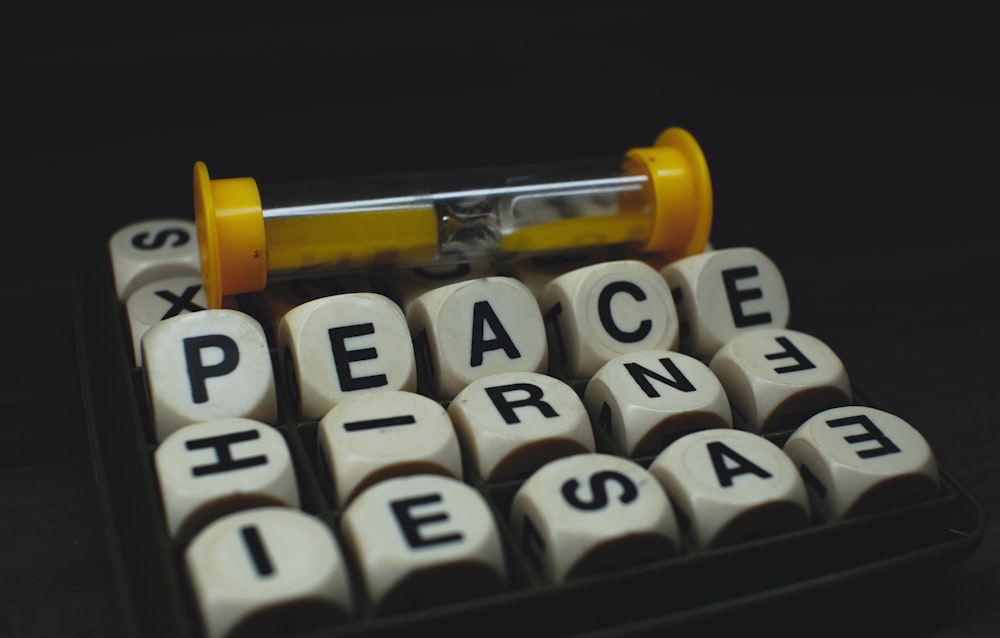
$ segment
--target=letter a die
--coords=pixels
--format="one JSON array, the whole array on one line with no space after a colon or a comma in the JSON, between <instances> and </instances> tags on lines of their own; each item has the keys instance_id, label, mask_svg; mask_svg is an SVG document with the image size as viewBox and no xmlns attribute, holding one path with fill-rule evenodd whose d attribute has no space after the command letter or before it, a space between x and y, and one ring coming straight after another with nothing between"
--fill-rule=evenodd
<instances>
[{"instance_id":1,"label":"letter a die","mask_svg":"<svg viewBox=\"0 0 1000 638\"><path fill-rule=\"evenodd\" d=\"M831 520L851 518L928 499L938 494L940 489L940 477L932 450L921 434L904 420L890 413L868 407L844 406L820 412L801 425L785 443L784 450L798 466L813 502L820 511Z\"/></svg>"},{"instance_id":2,"label":"letter a die","mask_svg":"<svg viewBox=\"0 0 1000 638\"><path fill-rule=\"evenodd\" d=\"M557 277L544 288L539 299L545 320L549 347L551 369L564 378L573 379L589 378L605 363L619 354L649 350L671 350L677 347L679 336L679 325L674 303L669 290L661 276L645 263L633 260L619 260L586 266Z\"/></svg>"},{"instance_id":3,"label":"letter a die","mask_svg":"<svg viewBox=\"0 0 1000 638\"><path fill-rule=\"evenodd\" d=\"M785 328L789 318L789 302L783 278L773 261L756 249L745 247L724 249L683 258L661 269L660 273L670 287L681 323L680 350L704 360L710 359L725 342L741 333L762 328Z\"/></svg>"},{"instance_id":4,"label":"letter a die","mask_svg":"<svg viewBox=\"0 0 1000 638\"><path fill-rule=\"evenodd\" d=\"M418 381L421 392L443 399L450 399L471 382L495 373L520 371L544 372L548 361L544 326L536 299L525 285L512 278L502 277L487 277L436 288L418 297L406 313L419 364Z\"/></svg>"},{"instance_id":5,"label":"letter a die","mask_svg":"<svg viewBox=\"0 0 1000 638\"><path fill-rule=\"evenodd\" d=\"M527 557L547 580L557 582L672 557L679 551L680 537L674 512L665 492L650 473L633 461L606 454L581 454L550 462L533 474L518 491L513 500L511 518L515 536Z\"/></svg>"},{"instance_id":6,"label":"letter a die","mask_svg":"<svg viewBox=\"0 0 1000 638\"><path fill-rule=\"evenodd\" d=\"M405 318L397 305L387 297L372 293L354 293L329 296L307 302L288 311L279 323L278 344L284 378L301 419L319 419L330 409L347 398L372 391L395 390L416 391L416 370L412 344Z\"/></svg>"},{"instance_id":7,"label":"letter a die","mask_svg":"<svg viewBox=\"0 0 1000 638\"><path fill-rule=\"evenodd\" d=\"M674 504L679 517L686 522L691 542L702 550L787 532L805 527L809 521L809 502L805 487L792 461L775 445L762 437L745 431L714 429L687 434L670 445L650 464L650 471L663 485Z\"/></svg>"},{"instance_id":8,"label":"letter a die","mask_svg":"<svg viewBox=\"0 0 1000 638\"><path fill-rule=\"evenodd\" d=\"M161 442L171 433L188 424L217 419L244 417L272 424L277 420L277 409L274 376L265 335L260 325L247 314L233 310L217 309L176 316L163 321L147 331L142 340L144 368L156 439Z\"/></svg>"}]
</instances>

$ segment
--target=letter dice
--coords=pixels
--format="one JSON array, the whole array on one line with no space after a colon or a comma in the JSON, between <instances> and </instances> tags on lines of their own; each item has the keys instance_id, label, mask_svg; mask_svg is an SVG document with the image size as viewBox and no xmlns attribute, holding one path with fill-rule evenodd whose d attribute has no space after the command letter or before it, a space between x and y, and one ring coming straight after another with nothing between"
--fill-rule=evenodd
<instances>
[{"instance_id":1,"label":"letter dice","mask_svg":"<svg viewBox=\"0 0 1000 638\"><path fill-rule=\"evenodd\" d=\"M422 393L449 400L471 382L495 373L517 371L544 372L547 365L545 331L537 302L528 288L516 280L505 277L489 277L447 285L427 292L415 300L406 313L418 361L418 386Z\"/></svg>"},{"instance_id":2,"label":"letter dice","mask_svg":"<svg viewBox=\"0 0 1000 638\"><path fill-rule=\"evenodd\" d=\"M116 290L119 300L124 302L139 288L155 281L180 276L200 276L200 257L196 236L196 227L193 221L182 219L151 219L127 225L118 230L109 240L109 248Z\"/></svg>"},{"instance_id":3,"label":"letter dice","mask_svg":"<svg viewBox=\"0 0 1000 638\"><path fill-rule=\"evenodd\" d=\"M898 416L873 408L857 406L843 406L820 412L801 425L785 443L784 450L798 466L814 504L830 519L837 521L929 499L940 492L940 480L936 462L931 448L919 432Z\"/></svg>"},{"instance_id":4,"label":"letter dice","mask_svg":"<svg viewBox=\"0 0 1000 638\"><path fill-rule=\"evenodd\" d=\"M168 529L174 535L193 534L217 518L234 511L270 505L299 506L299 496L292 459L284 439L278 430L269 425L248 419L235 418L215 420L188 425L167 437L156 449L154 460Z\"/></svg>"},{"instance_id":5,"label":"letter dice","mask_svg":"<svg viewBox=\"0 0 1000 638\"><path fill-rule=\"evenodd\" d=\"M451 403L448 410L467 456L481 476L490 482L525 477L550 460L563 456L596 450L593 434L582 400L569 385L551 376L526 371L492 375L474 382L461 391Z\"/></svg>"},{"instance_id":6,"label":"letter dice","mask_svg":"<svg viewBox=\"0 0 1000 638\"><path fill-rule=\"evenodd\" d=\"M783 278L775 264L764 254L753 248L731 248L690 256L674 262L661 269L660 273L671 289L681 323L680 350L707 361L729 339L744 332L762 328L784 328L789 320L789 302Z\"/></svg>"},{"instance_id":7,"label":"letter dice","mask_svg":"<svg viewBox=\"0 0 1000 638\"><path fill-rule=\"evenodd\" d=\"M511 515L515 536L529 559L546 579L557 582L675 556L680 546L680 536L672 507L663 489L647 471L633 461L605 454L581 454L550 462L533 474L520 488L514 498Z\"/></svg>"},{"instance_id":8,"label":"letter dice","mask_svg":"<svg viewBox=\"0 0 1000 638\"><path fill-rule=\"evenodd\" d=\"M201 531L185 549L184 559L194 599L200 612L205 635L209 638L245 635L275 635L319 629L348 621L355 615L354 604L347 564L334 534L320 519L295 509L262 507L231 514L219 519Z\"/></svg>"},{"instance_id":9,"label":"letter dice","mask_svg":"<svg viewBox=\"0 0 1000 638\"><path fill-rule=\"evenodd\" d=\"M832 349L815 337L797 331L765 328L740 334L727 342L711 360L710 368L722 383L735 411L741 415L752 430L758 432L794 429L817 411L850 403L852 390L844 365Z\"/></svg>"},{"instance_id":10,"label":"letter dice","mask_svg":"<svg viewBox=\"0 0 1000 638\"><path fill-rule=\"evenodd\" d=\"M774 444L760 436L740 430L712 429L686 435L670 445L651 464L650 471L664 486L687 530L692 543L702 549L718 547L804 528L810 522L809 502L805 487L792 461Z\"/></svg>"},{"instance_id":11,"label":"letter dice","mask_svg":"<svg viewBox=\"0 0 1000 638\"><path fill-rule=\"evenodd\" d=\"M433 473L458 478L462 477L462 462L458 438L449 416L439 403L421 395L400 391L383 391L378 393L354 396L340 403L328 412L319 422L317 436L329 490L336 504L342 507L365 488L386 478L422 473Z\"/></svg>"},{"instance_id":12,"label":"letter dice","mask_svg":"<svg viewBox=\"0 0 1000 638\"><path fill-rule=\"evenodd\" d=\"M582 267L555 278L543 289L539 302L544 315L549 343L550 368L561 377L573 380L591 377L606 362L621 354L646 350L673 350L678 343L679 325L675 308L670 292L661 276L645 263L632 260L619 260Z\"/></svg>"},{"instance_id":13,"label":"letter dice","mask_svg":"<svg viewBox=\"0 0 1000 638\"><path fill-rule=\"evenodd\" d=\"M416 366L409 332L403 313L396 304L386 297L373 293L354 293L328 296L306 302L288 311L278 325L278 344L284 376L300 416L305 419L319 419L330 409L347 398L375 391L416 390Z\"/></svg>"},{"instance_id":14,"label":"letter dice","mask_svg":"<svg viewBox=\"0 0 1000 638\"><path fill-rule=\"evenodd\" d=\"M387 479L365 490L345 509L341 522L346 542L357 562L365 590L376 614L381 615L422 609L427 606L448 603L501 592L506 588L507 573L501 540L491 511L481 495L471 487L458 480L436 475L418 475Z\"/></svg>"},{"instance_id":15,"label":"letter dice","mask_svg":"<svg viewBox=\"0 0 1000 638\"><path fill-rule=\"evenodd\" d=\"M156 439L161 441L174 431L190 423L235 417L243 417L274 424L277 418L277 405L274 376L266 338L260 324L248 315L235 310L215 309L180 315L167 319L149 329L143 337L141 347Z\"/></svg>"},{"instance_id":16,"label":"letter dice","mask_svg":"<svg viewBox=\"0 0 1000 638\"><path fill-rule=\"evenodd\" d=\"M692 431L714 428L729 428L733 426L732 412L722 385L705 364L694 358L677 352L652 350L621 355L608 362L589 380L584 393L584 402L595 426L602 429L631 457L657 454L672 441Z\"/></svg>"},{"instance_id":17,"label":"letter dice","mask_svg":"<svg viewBox=\"0 0 1000 638\"><path fill-rule=\"evenodd\" d=\"M140 287L127 299L125 306L133 343L133 362L139 366L143 365L141 354L141 341L143 336L151 327L164 320L182 314L204 310L207 306L200 275L190 275L160 279Z\"/></svg>"}]
</instances>

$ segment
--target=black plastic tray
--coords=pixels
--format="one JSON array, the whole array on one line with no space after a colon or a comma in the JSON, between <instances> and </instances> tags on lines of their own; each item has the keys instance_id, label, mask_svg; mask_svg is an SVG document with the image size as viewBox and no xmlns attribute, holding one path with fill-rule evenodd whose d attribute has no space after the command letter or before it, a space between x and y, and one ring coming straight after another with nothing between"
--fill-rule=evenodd
<instances>
[{"instance_id":1,"label":"black plastic tray","mask_svg":"<svg viewBox=\"0 0 1000 638\"><path fill-rule=\"evenodd\" d=\"M518 483L488 485L475 477L467 478L492 504L504 541L512 584L509 592L487 598L383 618L374 618L364 606L357 621L307 634L328 636L422 635L432 631L439 634L489 636L520 632L529 618L532 634L614 636L651 632L706 621L809 592L914 569L935 569L964 558L980 542L985 528L984 512L942 467L942 494L929 501L846 522L818 523L802 531L709 551L689 552L678 557L558 585L543 583L511 537L507 512ZM181 567L184 539L170 539L165 526L152 460L155 445L148 430L142 372L131 365L122 311L113 291L109 258L97 254L79 267L74 280L74 308L77 346L94 469L128 629L134 636L201 636L200 622ZM324 496L316 469L315 422L298 423L285 417L278 427L288 442L297 468L303 509L326 521L336 530L339 514ZM856 403L872 404L856 389ZM788 433L773 435L780 442Z\"/></svg>"}]
</instances>

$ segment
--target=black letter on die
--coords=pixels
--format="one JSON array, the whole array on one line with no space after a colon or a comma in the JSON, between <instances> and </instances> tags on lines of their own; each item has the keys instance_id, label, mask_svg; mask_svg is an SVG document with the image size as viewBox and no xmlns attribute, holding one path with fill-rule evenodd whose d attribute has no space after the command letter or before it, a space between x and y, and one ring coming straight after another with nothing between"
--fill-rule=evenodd
<instances>
[{"instance_id":1,"label":"black letter on die","mask_svg":"<svg viewBox=\"0 0 1000 638\"><path fill-rule=\"evenodd\" d=\"M483 365L483 356L486 351L501 349L512 359L520 359L521 355L492 308L488 301L479 301L474 304L473 310L470 367L477 367ZM490 328L495 336L488 341L484 339L484 323L489 323Z\"/></svg>"},{"instance_id":2,"label":"black letter on die","mask_svg":"<svg viewBox=\"0 0 1000 638\"><path fill-rule=\"evenodd\" d=\"M757 287L744 290L737 289L737 280L755 277L760 273L755 265L725 270L721 272L735 327L740 328L770 323L772 319L770 312L766 312L749 315L744 314L741 304L745 301L763 298L763 291Z\"/></svg>"},{"instance_id":3,"label":"black letter on die","mask_svg":"<svg viewBox=\"0 0 1000 638\"><path fill-rule=\"evenodd\" d=\"M210 465L196 466L192 468L192 475L196 477L252 467L260 465L266 465L268 461L266 455L259 455L238 459L234 459L231 453L230 446L236 443L260 439L260 433L255 430L248 430L222 435L185 441L185 449L190 450L212 448L216 451L217 462Z\"/></svg>"},{"instance_id":4,"label":"black letter on die","mask_svg":"<svg viewBox=\"0 0 1000 638\"><path fill-rule=\"evenodd\" d=\"M679 391L686 392L691 392L697 389L670 358L661 358L660 362L671 377L665 377L633 362L625 363L625 368L636 383L649 398L657 398L661 396L659 392L646 377L655 379Z\"/></svg>"},{"instance_id":5,"label":"black letter on die","mask_svg":"<svg viewBox=\"0 0 1000 638\"><path fill-rule=\"evenodd\" d=\"M194 297L201 289L201 285L194 285L186 288L184 292L179 296L168 290L164 290L154 291L156 295L172 304L165 314L161 318L161 320L176 316L186 310L190 312L197 312L205 309L192 301Z\"/></svg>"},{"instance_id":6,"label":"black letter on die","mask_svg":"<svg viewBox=\"0 0 1000 638\"><path fill-rule=\"evenodd\" d=\"M448 515L444 512L418 517L411 514L411 508L431 503L436 503L442 501L440 494L423 495L390 502L390 506L399 524L401 530L409 546L414 549L439 544L461 541L464 536L458 532L428 538L421 535L420 530L420 525L448 520Z\"/></svg>"},{"instance_id":7,"label":"black letter on die","mask_svg":"<svg viewBox=\"0 0 1000 638\"><path fill-rule=\"evenodd\" d=\"M788 358L794 359L795 364L782 367L775 368L775 372L779 374L794 372L816 368L816 365L790 341L787 337L782 336L776 338L777 343L783 347L784 351L765 355L765 358L770 361Z\"/></svg>"},{"instance_id":8,"label":"black letter on die","mask_svg":"<svg viewBox=\"0 0 1000 638\"><path fill-rule=\"evenodd\" d=\"M375 348L362 348L354 350L348 350L345 343L348 338L374 334L375 330L373 323L366 323L328 329L328 333L337 374L341 389L346 392L383 386L388 385L388 378L383 374L373 375L365 377L355 377L351 375L350 362L377 359L377 352Z\"/></svg>"},{"instance_id":9,"label":"black letter on die","mask_svg":"<svg viewBox=\"0 0 1000 638\"><path fill-rule=\"evenodd\" d=\"M593 500L587 501L582 500L575 494L581 484L575 479L571 479L563 484L561 490L564 500L574 508L587 511L599 510L607 506L610 500L605 484L612 481L617 482L623 490L618 500L623 504L627 504L635 500L638 496L638 490L634 482L625 475L619 472L611 470L605 470L593 474L590 479L590 488Z\"/></svg>"},{"instance_id":10,"label":"black letter on die","mask_svg":"<svg viewBox=\"0 0 1000 638\"><path fill-rule=\"evenodd\" d=\"M851 444L867 441L877 441L881 447L857 451L858 456L863 459L881 456L901 452L900 448L880 430L868 416L864 414L826 421L831 428L853 425L860 425L865 429L866 433L847 436L843 439Z\"/></svg>"},{"instance_id":11,"label":"black letter on die","mask_svg":"<svg viewBox=\"0 0 1000 638\"><path fill-rule=\"evenodd\" d=\"M764 479L771 478L772 475L733 450L723 443L718 441L712 441L706 445L721 487L731 487L733 483L733 477L742 474L750 473ZM736 467L731 468L727 467L726 458L730 459L736 463Z\"/></svg>"},{"instance_id":12,"label":"black letter on die","mask_svg":"<svg viewBox=\"0 0 1000 638\"><path fill-rule=\"evenodd\" d=\"M176 235L176 238L171 245L172 248L182 246L188 243L190 239L190 235L186 230L179 228L168 228L157 231L151 242L146 241L150 234L147 232L142 232L132 237L131 243L133 247L142 250L153 250L158 249L166 245L171 235Z\"/></svg>"},{"instance_id":13,"label":"black letter on die","mask_svg":"<svg viewBox=\"0 0 1000 638\"><path fill-rule=\"evenodd\" d=\"M620 292L629 294L638 301L644 301L647 297L644 291L635 283L626 281L618 281L607 285L601 291L598 301L598 313L602 325L609 335L618 341L624 343L636 343L647 337L652 328L652 321L644 318L633 332L625 332L615 323L611 311L611 301L613 296Z\"/></svg>"},{"instance_id":14,"label":"black letter on die","mask_svg":"<svg viewBox=\"0 0 1000 638\"><path fill-rule=\"evenodd\" d=\"M238 345L233 339L227 336L217 334L185 338L183 342L187 368L191 387L192 399L194 403L204 403L208 401L206 382L207 378L223 376L233 371L237 367L240 358ZM215 347L222 350L223 358L219 363L209 366L203 366L201 358L201 349Z\"/></svg>"},{"instance_id":15,"label":"black letter on die","mask_svg":"<svg viewBox=\"0 0 1000 638\"><path fill-rule=\"evenodd\" d=\"M272 563L256 526L248 525L240 528L241 537L253 563L255 570L259 576L264 577L273 575L276 571Z\"/></svg>"},{"instance_id":16,"label":"black letter on die","mask_svg":"<svg viewBox=\"0 0 1000 638\"><path fill-rule=\"evenodd\" d=\"M508 425L521 423L515 412L515 408L527 406L534 406L547 418L552 418L560 416L549 403L543 400L544 392L540 387L527 383L517 383L500 386L485 387L486 392L497 409ZM528 396L516 401L508 401L505 394L514 391L522 391L527 392Z\"/></svg>"}]
</instances>

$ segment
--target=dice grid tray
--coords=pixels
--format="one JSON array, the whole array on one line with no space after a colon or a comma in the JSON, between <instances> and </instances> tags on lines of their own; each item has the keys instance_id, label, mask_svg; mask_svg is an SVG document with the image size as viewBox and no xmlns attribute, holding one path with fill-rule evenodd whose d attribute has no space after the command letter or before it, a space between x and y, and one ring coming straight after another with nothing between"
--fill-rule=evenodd
<instances>
[{"instance_id":1,"label":"dice grid tray","mask_svg":"<svg viewBox=\"0 0 1000 638\"><path fill-rule=\"evenodd\" d=\"M483 496L496 522L507 567L507 588L502 593L385 616L376 614L363 595L354 596L359 602L356 618L346 623L317 629L307 635L340 636L408 635L429 631L450 635L506 635L524 619L533 618L533 631L542 634L624 635L717 617L760 603L781 599L793 590L801 593L900 569L933 569L960 559L974 548L983 534L983 514L976 502L941 468L941 494L929 500L849 520L830 522L814 512L814 522L802 530L701 551L690 546L676 556L559 583L547 582L535 568L510 523L511 507L523 479L485 482L465 458L465 481ZM172 537L165 522L153 459L157 445L150 420L143 371L132 364L128 326L116 295L109 257L100 254L79 267L74 288L75 323L94 469L101 494L105 520L129 629L136 636L202 636L202 626L184 567L184 551L192 537L183 533ZM294 465L301 509L325 523L346 548L340 522L343 511L323 488L316 421L297 420L283 384L278 383L278 431L287 443ZM607 455L628 456L602 428L594 428L596 451ZM363 591L354 559L345 551L354 592ZM781 446L791 433L779 430L761 435ZM873 403L855 388L852 403L867 406ZM685 586L694 579L714 583L711 589ZM655 457L645 456L633 459L647 469ZM738 429L751 429L736 416ZM639 595L656 588L656 597Z\"/></svg>"}]
</instances>

